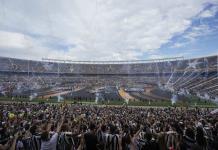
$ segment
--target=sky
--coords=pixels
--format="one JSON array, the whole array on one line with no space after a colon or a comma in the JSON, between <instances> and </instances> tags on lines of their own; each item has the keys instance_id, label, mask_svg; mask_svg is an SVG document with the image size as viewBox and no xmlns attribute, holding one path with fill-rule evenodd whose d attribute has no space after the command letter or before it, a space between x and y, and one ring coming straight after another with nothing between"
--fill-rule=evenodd
<instances>
[{"instance_id":1,"label":"sky","mask_svg":"<svg viewBox=\"0 0 218 150\"><path fill-rule=\"evenodd\" d=\"M74 60L84 61L85 60L101 61L122 60L136 60L162 58L182 56L189 58L214 55L218 55L218 0L0 0L0 56L27 59L41 60L43 58Z\"/></svg>"}]
</instances>

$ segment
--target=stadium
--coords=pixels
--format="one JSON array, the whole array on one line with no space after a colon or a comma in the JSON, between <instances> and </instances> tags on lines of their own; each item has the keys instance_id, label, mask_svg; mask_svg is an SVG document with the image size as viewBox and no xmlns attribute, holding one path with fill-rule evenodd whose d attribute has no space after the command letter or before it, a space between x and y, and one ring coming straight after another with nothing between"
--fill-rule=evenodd
<instances>
[{"instance_id":1,"label":"stadium","mask_svg":"<svg viewBox=\"0 0 218 150\"><path fill-rule=\"evenodd\" d=\"M1 57L0 60L1 83L0 81L1 96L12 99L16 98L25 99L30 101L37 98L45 101L49 99L53 99L60 102L60 100L89 101L101 102L116 101L126 102L133 101L151 102L154 101L170 101L174 103L177 101L184 101L196 96L199 100L202 100L216 103L218 94L217 87L218 80L217 77L217 64L218 56L212 56L208 57L186 59L180 57L161 59L129 61L116 61L106 62L100 61L72 62L68 60L58 60L44 59L41 61L25 60Z\"/></svg>"},{"instance_id":2,"label":"stadium","mask_svg":"<svg viewBox=\"0 0 218 150\"><path fill-rule=\"evenodd\" d=\"M135 1L125 0L120 1L116 0L23 0L12 1L6 0L0 0L0 150L218 150L218 144L218 0L211 0L168 0L164 1L142 0Z\"/></svg>"}]
</instances>

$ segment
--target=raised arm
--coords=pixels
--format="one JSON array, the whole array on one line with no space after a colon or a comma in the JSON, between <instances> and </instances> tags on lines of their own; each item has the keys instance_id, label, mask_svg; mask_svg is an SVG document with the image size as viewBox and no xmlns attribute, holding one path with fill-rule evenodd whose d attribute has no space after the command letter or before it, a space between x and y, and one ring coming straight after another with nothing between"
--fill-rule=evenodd
<instances>
[{"instance_id":1,"label":"raised arm","mask_svg":"<svg viewBox=\"0 0 218 150\"><path fill-rule=\"evenodd\" d=\"M135 138L138 137L143 128L143 125L141 125L140 128L134 135Z\"/></svg>"},{"instance_id":2,"label":"raised arm","mask_svg":"<svg viewBox=\"0 0 218 150\"><path fill-rule=\"evenodd\" d=\"M9 150L15 150L16 148L16 143L19 133L17 132L14 136L11 146Z\"/></svg>"},{"instance_id":3,"label":"raised arm","mask_svg":"<svg viewBox=\"0 0 218 150\"><path fill-rule=\"evenodd\" d=\"M64 113L61 119L61 121L57 128L57 132L60 132L62 126L65 118L65 114Z\"/></svg>"}]
</instances>

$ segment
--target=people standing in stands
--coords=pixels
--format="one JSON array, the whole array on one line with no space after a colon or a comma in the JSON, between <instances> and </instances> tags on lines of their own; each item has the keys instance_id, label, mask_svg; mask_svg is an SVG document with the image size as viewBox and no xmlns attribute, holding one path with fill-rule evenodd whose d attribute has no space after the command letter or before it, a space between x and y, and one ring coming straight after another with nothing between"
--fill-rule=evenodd
<instances>
[{"instance_id":1,"label":"people standing in stands","mask_svg":"<svg viewBox=\"0 0 218 150\"><path fill-rule=\"evenodd\" d=\"M56 150L57 144L58 135L61 129L61 127L63 123L64 119L64 114L63 117L61 119L60 123L57 128L56 132L52 133L51 137L50 135L51 125L53 125L49 122L46 126L46 129L42 132L41 137L41 148L39 149L44 150Z\"/></svg>"},{"instance_id":2,"label":"people standing in stands","mask_svg":"<svg viewBox=\"0 0 218 150\"><path fill-rule=\"evenodd\" d=\"M97 147L98 142L97 141L96 129L96 125L92 123L89 125L89 131L86 133L84 135L85 144L86 150L98 150Z\"/></svg>"},{"instance_id":3,"label":"people standing in stands","mask_svg":"<svg viewBox=\"0 0 218 150\"><path fill-rule=\"evenodd\" d=\"M213 150L217 149L218 130L217 115L210 115L210 109L201 109L189 108L185 109L175 108L135 108L123 106L122 107L106 106L92 106L72 104L73 105L62 105L58 104L54 105L42 104L16 103L12 105L4 104L0 104L4 111L0 110L0 150L69 150L142 150L187 150L192 149ZM22 115L24 111L26 115Z\"/></svg>"},{"instance_id":4,"label":"people standing in stands","mask_svg":"<svg viewBox=\"0 0 218 150\"><path fill-rule=\"evenodd\" d=\"M98 148L98 149L102 149L102 150L106 149L106 133L107 135L106 131L107 129L106 125L102 124L104 125L100 125L99 128L99 130L97 132Z\"/></svg>"},{"instance_id":5,"label":"people standing in stands","mask_svg":"<svg viewBox=\"0 0 218 150\"><path fill-rule=\"evenodd\" d=\"M121 142L120 144L119 142L119 137L120 139L119 135L119 132L116 126L111 124L109 124L109 134L106 134L106 150L119 150Z\"/></svg>"}]
</instances>

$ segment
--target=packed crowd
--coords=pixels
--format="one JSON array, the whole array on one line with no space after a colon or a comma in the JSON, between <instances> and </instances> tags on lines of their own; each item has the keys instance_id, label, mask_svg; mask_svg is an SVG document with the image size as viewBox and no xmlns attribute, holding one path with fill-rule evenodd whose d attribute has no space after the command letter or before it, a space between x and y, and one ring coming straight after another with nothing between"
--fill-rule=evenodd
<instances>
[{"instance_id":1,"label":"packed crowd","mask_svg":"<svg viewBox=\"0 0 218 150\"><path fill-rule=\"evenodd\" d=\"M214 56L202 58L195 59L179 60L155 60L148 62L147 61L143 62L132 62L132 64L130 60L127 64L125 62L121 62L118 64L111 64L108 62L103 63L105 64L92 64L92 62L90 62L90 64L69 63L59 62L61 63L54 62L36 61L30 60L26 60L10 58L0 57L0 71L26 72L41 73L65 73L88 74L99 74L97 73L106 74L127 74L155 72L170 72L173 70L178 70L182 71L187 68L191 69L193 67L197 69L203 69L206 67L213 67L216 63L217 65L217 57L215 54ZM192 66L191 68L189 67Z\"/></svg>"},{"instance_id":2,"label":"packed crowd","mask_svg":"<svg viewBox=\"0 0 218 150\"><path fill-rule=\"evenodd\" d=\"M80 77L82 76L74 77L75 76L69 77L61 77L50 75L42 75L44 76L38 75L39 76L31 75L29 77L25 75L10 75L5 74L7 75L0 75L0 96L27 96L31 93L30 92L34 93L38 93L40 95L46 95L45 90L50 88L54 89L54 86L58 88L73 89L73 90L91 87L97 87L97 88L105 86L109 86L136 85L141 84L149 83L154 83L156 78L151 78L140 76L142 77L115 77L111 76L101 77L96 76L94 77ZM167 80L167 78L164 79Z\"/></svg>"},{"instance_id":3,"label":"packed crowd","mask_svg":"<svg viewBox=\"0 0 218 150\"><path fill-rule=\"evenodd\" d=\"M90 87L97 86L95 87L106 86L126 86L152 84L158 85L162 89L166 88L167 90L176 91L184 95L189 94L196 95L203 98L215 100L217 96L216 84L218 80L217 77L217 55L208 57L195 59L160 61L155 61L143 63L115 64L92 64L88 64L66 63L49 62L41 61L26 60L10 58L0 57L0 96L16 97L17 96L28 96L32 93L37 93L41 96L45 96L44 89L48 89L56 86L72 89L72 84L82 88L92 86ZM159 96L163 96L158 94L157 94Z\"/></svg>"},{"instance_id":4,"label":"packed crowd","mask_svg":"<svg viewBox=\"0 0 218 150\"><path fill-rule=\"evenodd\" d=\"M43 104L15 103L17 104L0 104L0 150L85 150L214 150L218 148L218 115L211 115L209 109L191 108L134 108L125 106L119 107L105 106L99 107L95 106L73 105L70 104L66 105L59 104L55 105Z\"/></svg>"}]
</instances>

